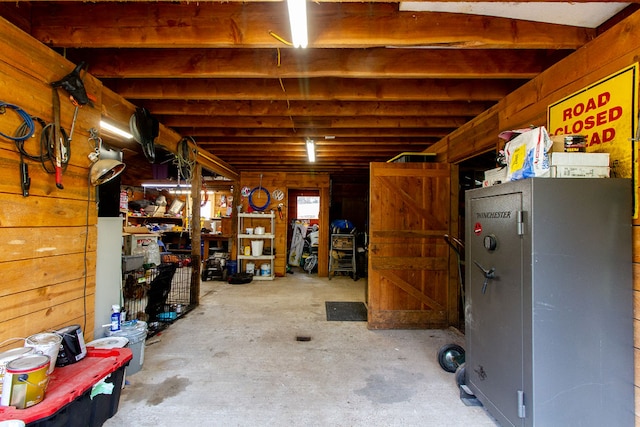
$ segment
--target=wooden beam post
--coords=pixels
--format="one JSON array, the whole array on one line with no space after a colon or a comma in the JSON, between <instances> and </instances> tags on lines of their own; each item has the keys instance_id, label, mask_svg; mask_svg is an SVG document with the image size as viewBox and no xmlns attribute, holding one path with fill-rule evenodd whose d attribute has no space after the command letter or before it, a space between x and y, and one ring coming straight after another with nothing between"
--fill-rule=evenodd
<instances>
[{"instance_id":1,"label":"wooden beam post","mask_svg":"<svg viewBox=\"0 0 640 427\"><path fill-rule=\"evenodd\" d=\"M191 231L190 229L192 250L191 255L192 263L191 261L192 273L190 291L190 300L192 304L199 305L201 261L202 259L201 252L201 225L200 221L201 213L201 190L202 186L201 181L202 171L202 167L198 162L194 167L191 185L191 198L192 202L191 217ZM205 258L208 255L204 254Z\"/></svg>"}]
</instances>

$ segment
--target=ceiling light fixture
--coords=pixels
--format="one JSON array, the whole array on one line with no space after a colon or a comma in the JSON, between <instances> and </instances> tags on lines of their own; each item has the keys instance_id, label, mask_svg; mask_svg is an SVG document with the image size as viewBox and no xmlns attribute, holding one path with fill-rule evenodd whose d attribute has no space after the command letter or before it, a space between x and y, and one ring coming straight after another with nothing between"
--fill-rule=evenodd
<instances>
[{"instance_id":1,"label":"ceiling light fixture","mask_svg":"<svg viewBox=\"0 0 640 427\"><path fill-rule=\"evenodd\" d=\"M154 180L150 181L144 182L140 186L147 188L191 188L191 184L185 182L181 183L176 181L164 180Z\"/></svg>"},{"instance_id":2,"label":"ceiling light fixture","mask_svg":"<svg viewBox=\"0 0 640 427\"><path fill-rule=\"evenodd\" d=\"M297 48L306 48L308 43L307 28L306 0L287 0L288 9L293 46Z\"/></svg>"},{"instance_id":3,"label":"ceiling light fixture","mask_svg":"<svg viewBox=\"0 0 640 427\"><path fill-rule=\"evenodd\" d=\"M315 162L315 145L313 140L309 139L306 140L306 145L308 157L309 162Z\"/></svg>"},{"instance_id":4,"label":"ceiling light fixture","mask_svg":"<svg viewBox=\"0 0 640 427\"><path fill-rule=\"evenodd\" d=\"M117 135L122 137L126 139L133 139L133 135L132 134L109 123L101 119L100 124L101 131L106 131Z\"/></svg>"}]
</instances>

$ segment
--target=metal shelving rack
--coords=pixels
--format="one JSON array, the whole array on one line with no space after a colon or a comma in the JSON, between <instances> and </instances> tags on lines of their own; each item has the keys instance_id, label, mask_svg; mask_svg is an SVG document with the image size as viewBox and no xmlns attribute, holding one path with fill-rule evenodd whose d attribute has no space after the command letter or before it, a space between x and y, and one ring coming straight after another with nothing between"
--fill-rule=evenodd
<instances>
[{"instance_id":1,"label":"metal shelving rack","mask_svg":"<svg viewBox=\"0 0 640 427\"><path fill-rule=\"evenodd\" d=\"M238 267L238 272L242 272L246 271L246 264L251 261L255 263L255 273L253 280L274 280L275 276L274 268L275 266L275 232L275 213L238 213L238 230L237 237L238 241L237 248L238 252L237 259ZM267 243L269 243L269 254L263 250L262 255L256 256L244 254L244 248L251 245L251 240L264 240L264 249L267 249ZM257 226L265 226L265 234L246 234L246 227L254 228ZM268 262L270 265L270 275L261 275L260 263Z\"/></svg>"},{"instance_id":2,"label":"metal shelving rack","mask_svg":"<svg viewBox=\"0 0 640 427\"><path fill-rule=\"evenodd\" d=\"M356 253L355 234L331 234L331 244L329 266L329 281L336 272L347 272L351 273L353 279L357 281L356 262Z\"/></svg>"}]
</instances>

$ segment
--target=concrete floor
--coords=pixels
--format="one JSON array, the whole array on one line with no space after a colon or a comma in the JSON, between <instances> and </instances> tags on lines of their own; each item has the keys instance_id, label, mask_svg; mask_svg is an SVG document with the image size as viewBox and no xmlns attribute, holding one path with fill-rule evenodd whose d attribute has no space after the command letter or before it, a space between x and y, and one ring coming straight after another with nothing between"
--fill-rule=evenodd
<instances>
[{"instance_id":1,"label":"concrete floor","mask_svg":"<svg viewBox=\"0 0 640 427\"><path fill-rule=\"evenodd\" d=\"M271 282L255 282L245 285L232 285L219 281L202 282L201 305L159 335L147 340L142 370L128 377L128 384L122 392L118 412L104 426L330 426L496 426L495 420L481 407L468 407L461 402L453 374L442 370L437 361L437 351L444 343L464 343L464 338L454 330L368 330L365 322L339 322L326 320L325 301L364 301L366 279L354 281L344 275L329 280L299 271ZM310 341L297 341L298 336L311 337Z\"/></svg>"}]
</instances>

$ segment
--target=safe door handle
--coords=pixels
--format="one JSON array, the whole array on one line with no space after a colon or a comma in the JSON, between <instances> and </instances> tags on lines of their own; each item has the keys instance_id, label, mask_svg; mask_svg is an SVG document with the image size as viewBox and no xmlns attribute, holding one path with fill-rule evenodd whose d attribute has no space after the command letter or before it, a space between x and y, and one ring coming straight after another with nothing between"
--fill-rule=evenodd
<instances>
[{"instance_id":1,"label":"safe door handle","mask_svg":"<svg viewBox=\"0 0 640 427\"><path fill-rule=\"evenodd\" d=\"M474 264L481 270L484 276L484 280L482 289L482 293L485 294L487 285L488 285L489 280L495 279L495 268L493 267L489 269L485 269L479 262L474 260Z\"/></svg>"}]
</instances>

